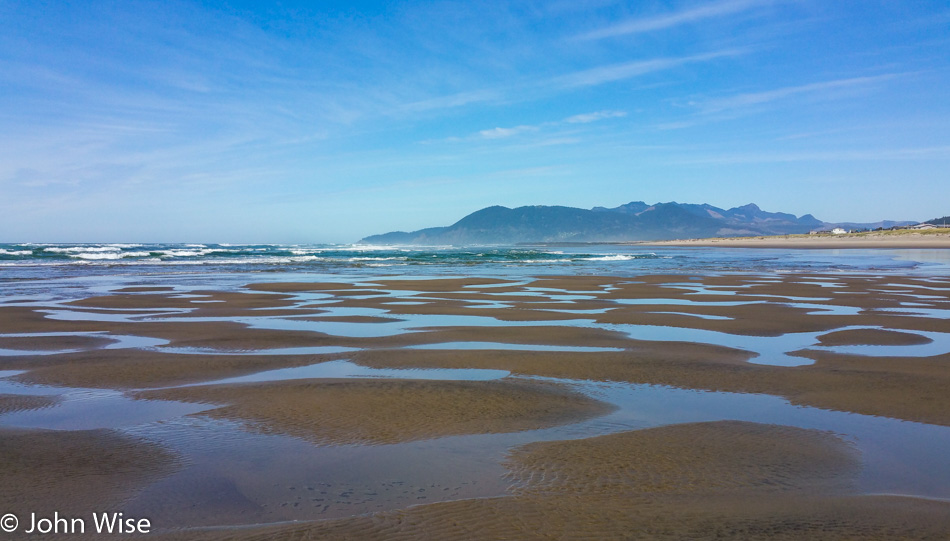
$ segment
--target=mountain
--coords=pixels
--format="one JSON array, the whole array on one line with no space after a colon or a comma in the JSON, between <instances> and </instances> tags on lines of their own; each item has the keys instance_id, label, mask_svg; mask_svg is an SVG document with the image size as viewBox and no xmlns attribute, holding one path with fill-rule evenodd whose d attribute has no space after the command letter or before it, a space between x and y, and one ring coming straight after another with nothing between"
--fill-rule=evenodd
<instances>
[{"instance_id":1,"label":"mountain","mask_svg":"<svg viewBox=\"0 0 950 541\"><path fill-rule=\"evenodd\" d=\"M411 232L394 232L366 237L361 242L375 244L448 245L483 244L509 244L535 242L602 242L699 238L719 236L773 235L803 233L818 229L829 229L839 226L855 229L867 228L875 224L834 224L823 222L809 214L799 217L789 213L763 211L754 203L726 210L706 204L657 203L650 206L640 200L613 208L595 207L591 210L561 206L526 206L513 209L501 206L491 206L472 213L450 226L429 228ZM892 222L898 224L914 222Z\"/></svg>"},{"instance_id":2,"label":"mountain","mask_svg":"<svg viewBox=\"0 0 950 541\"><path fill-rule=\"evenodd\" d=\"M855 223L851 222L831 223L827 223L823 230L834 227L839 227L846 230L854 230L858 231L863 230L888 229L896 227L903 227L916 224L916 222L910 221L901 221L883 220L878 222L868 223Z\"/></svg>"}]
</instances>

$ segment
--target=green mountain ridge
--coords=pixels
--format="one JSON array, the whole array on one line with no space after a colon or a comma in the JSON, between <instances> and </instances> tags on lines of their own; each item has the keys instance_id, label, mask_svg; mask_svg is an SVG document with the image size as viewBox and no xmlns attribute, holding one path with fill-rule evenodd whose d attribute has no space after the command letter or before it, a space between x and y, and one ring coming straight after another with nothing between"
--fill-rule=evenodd
<instances>
[{"instance_id":1,"label":"green mountain ridge","mask_svg":"<svg viewBox=\"0 0 950 541\"><path fill-rule=\"evenodd\" d=\"M864 224L837 224L824 222L809 214L798 217L788 213L764 211L754 204L725 209L706 204L657 203L650 206L640 200L613 208L597 207L586 209L562 206L526 206L514 208L492 206L477 211L449 226L428 228L410 232L399 231L366 237L360 242L375 244L442 245L489 244L508 244L538 242L607 242L664 240L729 236L796 234L842 226L850 229L884 227L916 223L886 221Z\"/></svg>"}]
</instances>

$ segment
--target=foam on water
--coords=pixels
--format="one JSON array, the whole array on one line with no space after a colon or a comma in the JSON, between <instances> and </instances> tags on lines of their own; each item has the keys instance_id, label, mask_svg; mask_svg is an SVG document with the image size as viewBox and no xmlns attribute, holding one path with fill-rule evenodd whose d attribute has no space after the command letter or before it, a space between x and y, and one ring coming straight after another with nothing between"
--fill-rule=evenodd
<instances>
[{"instance_id":1,"label":"foam on water","mask_svg":"<svg viewBox=\"0 0 950 541\"><path fill-rule=\"evenodd\" d=\"M302 272L374 274L385 268L398 272L402 276L448 274L506 276L576 273L609 275L638 273L753 272L842 272L857 273L902 271L950 274L950 262L943 264L931 257L914 259L912 254L894 250L840 250L832 257L822 251L653 247L648 251L637 245L507 246L460 247L444 246L404 246L325 244L219 244L209 243L175 244L0 244L0 264L7 279L43 279L55 277L63 266L77 273L99 271L122 274L183 272L205 274L221 273Z\"/></svg>"}]
</instances>

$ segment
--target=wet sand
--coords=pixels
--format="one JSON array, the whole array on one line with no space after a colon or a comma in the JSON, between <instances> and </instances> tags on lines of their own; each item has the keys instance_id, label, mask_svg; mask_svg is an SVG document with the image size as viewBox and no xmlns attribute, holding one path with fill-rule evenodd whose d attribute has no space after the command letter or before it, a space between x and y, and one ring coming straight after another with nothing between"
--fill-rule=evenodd
<instances>
[{"instance_id":1,"label":"wet sand","mask_svg":"<svg viewBox=\"0 0 950 541\"><path fill-rule=\"evenodd\" d=\"M815 339L814 345L877 344L890 345L926 343L930 339L917 333L947 331L945 318L907 316L908 301L931 310L950 308L950 281L913 278L834 276L835 289L808 275L787 275L778 280L753 275L693 277L678 275L655 275L639 277L545 277L524 285L484 279L403 280L380 278L367 284L309 283L253 284L247 290L280 293L203 292L200 298L167 298L167 292L122 293L71 302L68 306L150 309L171 305L194 311L187 314L139 314L126 321L67 321L47 318L39 308L0 307L0 319L9 333L98 331L91 337L0 338L7 347L33 348L37 340L50 341L41 348L85 346L89 351L40 356L3 357L4 369L29 370L15 380L67 386L137 389L193 383L344 358L378 368L492 368L523 375L646 383L698 389L775 394L806 405L950 425L948 354L918 357L861 356L807 348L791 353L814 365L779 368L748 363L755 355L740 349L687 341L636 340L609 326L631 324L759 336L828 331ZM161 346L150 349L95 349L112 334L144 336L168 341L167 347L196 348L195 354L170 353ZM385 336L338 336L317 330L323 320L372 327L402 320L407 327ZM406 348L459 342L549 345L554 351L424 350ZM312 330L250 328L234 319L266 316L312 324ZM477 326L410 322L415 314L431 316L471 316L496 319ZM294 300L293 295L313 291L333 295L335 291L365 291L367 296L331 297L318 306L303 308L309 300ZM353 351L271 355L272 348L351 348ZM369 320L326 313L329 309L374 310L380 313ZM556 351L556 346L609 348L616 351ZM379 290L411 292L406 296L378 295ZM547 296L560 294L576 296L567 303ZM836 330L856 325L886 329ZM503 306L483 306L486 296ZM207 295L222 302L206 305ZM397 304L412 299L419 304ZM808 304L805 309L790 298Z\"/></svg>"},{"instance_id":2,"label":"wet sand","mask_svg":"<svg viewBox=\"0 0 950 541\"><path fill-rule=\"evenodd\" d=\"M857 329L833 332L817 337L822 345L876 345L880 346L895 345L917 345L931 343L932 339L916 334L889 330L871 329Z\"/></svg>"},{"instance_id":3,"label":"wet sand","mask_svg":"<svg viewBox=\"0 0 950 541\"><path fill-rule=\"evenodd\" d=\"M36 360L26 360L22 357L11 357L7 359L8 367L29 371L21 375L10 378L17 381L66 387L121 389L136 389L162 387L197 383L273 369L308 365L337 358L339 355L282 355L176 354L148 351L120 349L116 350L100 350L70 354L46 357Z\"/></svg>"},{"instance_id":4,"label":"wet sand","mask_svg":"<svg viewBox=\"0 0 950 541\"><path fill-rule=\"evenodd\" d=\"M89 389L121 390L141 402L163 399L210 405L208 409L175 423L228 423L252 434L287 436L315 447L384 446L470 435L510 434L561 426L606 415L613 407L572 389L565 381L592 380L778 396L800 405L950 427L950 349L945 348L950 278L800 273L776 275L553 276L529 280L446 278L418 280L383 277L349 283L260 283L229 291L133 287L66 303L0 306L0 370L25 371L0 381ZM234 516L263 516L261 505L278 505L276 497L227 489L236 504L207 523L225 528L168 534L186 539L461 538L775 538L939 538L950 533L950 503L860 494L852 486L861 458L850 444L834 435L785 426L721 422L680 425L562 441L539 441L509 450L509 496L453 500L350 518L235 529ZM0 479L7 494L0 501L24 509L75 502L75 510L119 505L171 475L178 466L175 451L129 434L105 430L52 432L0 429ZM375 369L486 369L510 372L511 377L490 381L351 378L212 384L215 380L343 360ZM0 392L0 415L66 406L57 395L29 396ZM63 492L22 490L23 479L63 480ZM778 357L800 361L800 367L768 364Z\"/></svg>"},{"instance_id":5,"label":"wet sand","mask_svg":"<svg viewBox=\"0 0 950 541\"><path fill-rule=\"evenodd\" d=\"M0 415L9 413L46 408L55 405L58 401L55 397L43 396L30 396L16 395L0 394Z\"/></svg>"},{"instance_id":6,"label":"wet sand","mask_svg":"<svg viewBox=\"0 0 950 541\"><path fill-rule=\"evenodd\" d=\"M143 398L226 404L203 415L244 421L260 432L289 434L322 444L386 444L464 434L504 433L531 430L577 421L607 413L611 408L602 403L548 384L499 381L478 382L359 380L311 380L299 382L192 387L140 393Z\"/></svg>"},{"instance_id":7,"label":"wet sand","mask_svg":"<svg viewBox=\"0 0 950 541\"><path fill-rule=\"evenodd\" d=\"M114 342L106 337L82 336L23 336L21 337L0 337L0 349L49 351L83 349L97 349Z\"/></svg>"},{"instance_id":8,"label":"wet sand","mask_svg":"<svg viewBox=\"0 0 950 541\"><path fill-rule=\"evenodd\" d=\"M156 444L109 430L75 431L49 431L0 429L0 508L18 515L22 523L34 511L39 516L52 516L54 511L66 516L89 516L91 512L121 511L121 505L144 487L174 471L178 466L178 457Z\"/></svg>"},{"instance_id":9,"label":"wet sand","mask_svg":"<svg viewBox=\"0 0 950 541\"><path fill-rule=\"evenodd\" d=\"M860 460L848 445L831 434L779 426L732 422L679 425L572 441L530 444L514 451L509 460L510 474L517 482L510 496L417 506L406 510L340 520L223 532L194 532L168 536L172 538L205 539L564 539L805 539L926 539L945 534L950 526L947 504L902 498L853 495L848 487Z\"/></svg>"}]
</instances>

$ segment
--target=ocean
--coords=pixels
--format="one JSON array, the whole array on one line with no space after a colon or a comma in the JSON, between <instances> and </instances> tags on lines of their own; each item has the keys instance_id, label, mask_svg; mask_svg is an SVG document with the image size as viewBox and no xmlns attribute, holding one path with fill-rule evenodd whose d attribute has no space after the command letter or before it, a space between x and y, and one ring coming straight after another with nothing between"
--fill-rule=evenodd
<instances>
[{"instance_id":1,"label":"ocean","mask_svg":"<svg viewBox=\"0 0 950 541\"><path fill-rule=\"evenodd\" d=\"M947 250L895 250L828 249L824 250L686 247L610 244L488 246L455 247L383 246L352 244L176 244L92 243L74 244L0 243L0 278L2 282L85 276L114 276L207 275L261 273L374 275L378 274L507 276L565 274L606 275L707 272L858 272L903 272L944 275L950 273L950 257Z\"/></svg>"}]
</instances>

